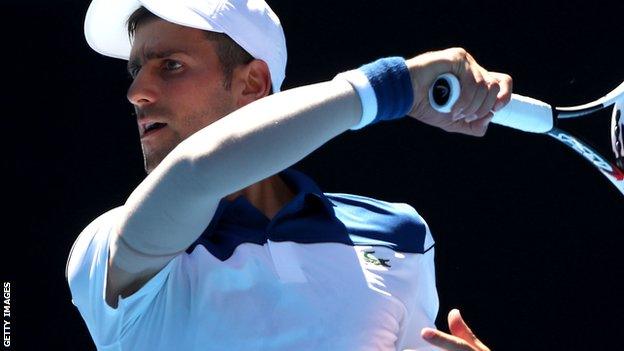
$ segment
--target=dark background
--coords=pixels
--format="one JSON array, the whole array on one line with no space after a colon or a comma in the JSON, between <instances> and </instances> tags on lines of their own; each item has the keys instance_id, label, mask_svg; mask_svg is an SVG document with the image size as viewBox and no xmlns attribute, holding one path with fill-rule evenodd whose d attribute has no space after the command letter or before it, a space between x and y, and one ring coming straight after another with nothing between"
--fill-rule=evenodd
<instances>
[{"instance_id":1,"label":"dark background","mask_svg":"<svg viewBox=\"0 0 624 351\"><path fill-rule=\"evenodd\" d=\"M452 307L459 307L475 331L494 350L559 350L620 349L624 289L618 283L621 269L623 198L597 170L561 144L545 136L526 134L493 126L484 139L452 135L407 119L341 135L295 166L313 177L326 192L347 192L412 204L427 220L436 238L437 276L441 306L437 325L446 330L446 314ZM65 261L75 237L94 217L122 203L144 176L136 125L124 93L129 83L124 62L101 56L88 48L81 30L88 1L58 1L3 2L2 70L4 74L2 159L7 209L2 237L2 280L12 283L12 350L36 350L53 347L64 350L94 350L84 322L72 303L64 276ZM287 37L289 60L285 88L331 79L335 74L383 56L400 55L407 57L426 51L454 46L465 47L485 68L512 74L516 92L561 106L578 104L601 96L624 80L622 37L623 2L618 0L539 3L520 1L303 1L271 0L270 4L281 18ZM603 112L593 120L568 122L569 129L587 133L602 151L609 152L608 135L610 112Z\"/></svg>"}]
</instances>

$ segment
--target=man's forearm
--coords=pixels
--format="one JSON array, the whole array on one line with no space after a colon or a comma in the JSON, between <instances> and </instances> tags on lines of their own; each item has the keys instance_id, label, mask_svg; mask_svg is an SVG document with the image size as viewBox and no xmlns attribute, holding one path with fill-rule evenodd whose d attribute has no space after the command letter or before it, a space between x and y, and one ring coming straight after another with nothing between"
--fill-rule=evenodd
<instances>
[{"instance_id":1,"label":"man's forearm","mask_svg":"<svg viewBox=\"0 0 624 351\"><path fill-rule=\"evenodd\" d=\"M200 235L210 221L221 198L270 176L294 164L331 139L357 124L361 116L361 104L357 94L347 81L336 80L288 90L251 103L199 131L178 145L146 178L131 195L125 205L127 215L120 224L119 232L125 242L133 248L150 255L167 255L184 250Z\"/></svg>"},{"instance_id":2,"label":"man's forearm","mask_svg":"<svg viewBox=\"0 0 624 351\"><path fill-rule=\"evenodd\" d=\"M331 81L297 88L264 98L246 106L225 117L187 139L173 152L172 156L189 163L190 168L188 173L196 183L195 190L207 194L214 194L218 199L268 177L294 164L331 139L358 123L361 115L361 106L358 96L346 81Z\"/></svg>"}]
</instances>

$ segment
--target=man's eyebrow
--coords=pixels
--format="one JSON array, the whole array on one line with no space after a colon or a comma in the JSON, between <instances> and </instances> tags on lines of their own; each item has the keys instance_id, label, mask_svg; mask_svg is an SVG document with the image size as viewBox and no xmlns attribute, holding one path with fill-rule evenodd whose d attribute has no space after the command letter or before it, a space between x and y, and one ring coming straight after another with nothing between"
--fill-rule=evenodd
<instances>
[{"instance_id":1,"label":"man's eyebrow","mask_svg":"<svg viewBox=\"0 0 624 351\"><path fill-rule=\"evenodd\" d=\"M186 51L179 49L169 49L171 50L157 51L149 51L143 54L146 61L154 59L160 59L168 57L172 55L181 53L182 54L189 55ZM129 71L134 68L141 66L141 60L137 57L130 57L129 61L127 66Z\"/></svg>"}]
</instances>

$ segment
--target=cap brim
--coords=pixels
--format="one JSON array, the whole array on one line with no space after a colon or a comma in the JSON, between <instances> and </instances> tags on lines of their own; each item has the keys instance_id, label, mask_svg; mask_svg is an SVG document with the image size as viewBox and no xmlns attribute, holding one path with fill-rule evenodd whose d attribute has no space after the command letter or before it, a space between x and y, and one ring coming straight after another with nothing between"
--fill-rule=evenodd
<instances>
[{"instance_id":1,"label":"cap brim","mask_svg":"<svg viewBox=\"0 0 624 351\"><path fill-rule=\"evenodd\" d=\"M131 42L127 31L126 22L128 18L142 4L137 0L93 0L88 8L85 20L84 30L87 43L96 51L104 55L128 60L131 48Z\"/></svg>"},{"instance_id":2,"label":"cap brim","mask_svg":"<svg viewBox=\"0 0 624 351\"><path fill-rule=\"evenodd\" d=\"M99 53L108 56L127 60L130 55L132 43L127 30L127 21L130 15L142 5L154 14L170 22L186 26L217 32L224 32L215 23L211 23L190 8L173 4L168 0L93 0L88 8L84 26L85 38L90 47Z\"/></svg>"}]
</instances>

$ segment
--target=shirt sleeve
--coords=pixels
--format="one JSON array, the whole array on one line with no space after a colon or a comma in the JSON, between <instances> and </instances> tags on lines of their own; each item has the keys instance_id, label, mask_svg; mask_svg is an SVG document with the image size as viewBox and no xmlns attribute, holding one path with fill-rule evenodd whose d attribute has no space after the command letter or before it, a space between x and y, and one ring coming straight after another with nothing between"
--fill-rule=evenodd
<instances>
[{"instance_id":1,"label":"shirt sleeve","mask_svg":"<svg viewBox=\"0 0 624 351\"><path fill-rule=\"evenodd\" d=\"M424 244L424 253L420 254L410 254L410 275L413 283L408 296L405 300L406 314L404 319L401 324L396 346L398 351L409 350L415 350L419 351L430 350L439 350L423 340L420 333L422 328L426 327L435 328L435 321L439 307L439 303L435 279L434 248L434 242L427 226Z\"/></svg>"},{"instance_id":2,"label":"shirt sleeve","mask_svg":"<svg viewBox=\"0 0 624 351\"><path fill-rule=\"evenodd\" d=\"M105 302L105 288L109 247L109 241L114 230L114 221L118 216L123 207L119 207L106 213L95 220L83 230L76 240L69 254L66 269L66 274L72 298L72 302L78 309L87 326L92 338L100 350L117 344L122 336L130 329L134 321L149 308L153 300L161 291L172 269L177 262L179 256L170 261L167 265L135 293L125 298L119 298L117 308L113 308Z\"/></svg>"}]
</instances>

